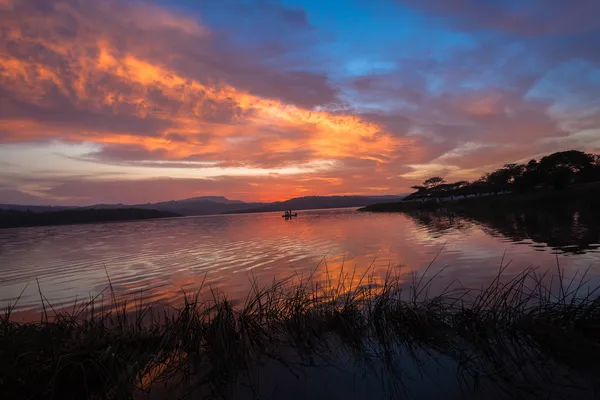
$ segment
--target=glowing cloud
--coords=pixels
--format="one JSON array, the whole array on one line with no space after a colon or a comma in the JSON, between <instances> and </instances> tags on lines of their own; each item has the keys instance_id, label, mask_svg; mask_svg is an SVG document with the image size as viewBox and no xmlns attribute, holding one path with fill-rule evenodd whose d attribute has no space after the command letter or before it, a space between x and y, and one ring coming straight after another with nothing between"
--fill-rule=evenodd
<instances>
[{"instance_id":1,"label":"glowing cloud","mask_svg":"<svg viewBox=\"0 0 600 400\"><path fill-rule=\"evenodd\" d=\"M214 9L206 5L190 13L137 1L2 0L0 58L0 154L7 160L0 175L0 196L27 201L27 196L84 203L100 200L98 188L121 187L122 182L135 183L136 191L123 191L122 202L150 201L199 194L194 184L208 193L238 196L244 199L276 200L301 194L400 193L430 172L441 171L462 178L477 176L477 169L505 162L523 135L532 139L531 145L518 147L522 158L566 144L600 145L576 128L597 129L598 104L585 104L586 115L575 118L572 110L558 116L547 111L556 104L544 96L544 86L533 89L521 75L507 76L508 84L481 88L483 66L491 57L480 48L443 55L447 60L390 60L384 53L375 58L386 68L360 68L364 76L341 76L304 57L309 50L324 65L337 65L312 46L322 32L311 24L304 10L289 10L275 2L252 5L252 18L266 18L264 35L257 29L258 44L246 39L234 24L217 29L208 22ZM471 27L475 23L455 23L456 14L447 11L439 1L429 1L417 10L447 15L450 26ZM182 181L173 194L156 190L157 184L176 185L167 179ZM504 29L507 18L491 23L495 30ZM558 55L555 49L539 57L545 62ZM502 40L495 40L499 55L507 53ZM276 36L267 27L276 26L282 33ZM230 1L222 7L243 7ZM233 19L245 13L230 13Z\"/></svg>"}]
</instances>

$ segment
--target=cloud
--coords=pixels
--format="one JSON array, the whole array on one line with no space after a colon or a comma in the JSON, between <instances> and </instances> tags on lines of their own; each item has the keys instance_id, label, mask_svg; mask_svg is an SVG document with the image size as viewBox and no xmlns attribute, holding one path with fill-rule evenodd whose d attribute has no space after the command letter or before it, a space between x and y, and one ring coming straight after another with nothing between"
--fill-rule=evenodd
<instances>
[{"instance_id":1,"label":"cloud","mask_svg":"<svg viewBox=\"0 0 600 400\"><path fill-rule=\"evenodd\" d=\"M3 39L0 44L0 149L19 149L11 169L17 172L6 185L7 197L27 202L27 195L82 203L157 201L213 193L248 199L280 199L302 194L401 193L433 169L467 180L496 165L576 145L584 149L597 147L594 135L600 121L597 20L586 16L597 7L587 0L571 6L552 0L542 9L529 2L465 1L452 8L445 1L401 2L423 13L425 29L439 29L466 42L434 53L400 52L389 42L373 43L387 68L367 68L358 76L342 73L344 61L335 59L340 41L356 39L331 35L326 28L316 26L304 9L286 7L276 0L200 2L184 10L140 1L13 0L2 3ZM48 154L51 142L66 151ZM31 163L26 158L42 154Z\"/></svg>"},{"instance_id":2,"label":"cloud","mask_svg":"<svg viewBox=\"0 0 600 400\"><path fill-rule=\"evenodd\" d=\"M407 79L401 72L394 72L386 75L373 77L367 86L361 77L356 89L356 97L360 99L363 94L368 98L377 97L382 104L390 103L390 109L360 114L392 132L400 133L404 136L420 138L421 147L431 149L428 153L435 157L436 151L448 151L465 142L475 142L509 144L521 142L524 137L534 140L546 137L561 137L570 134L561 125L561 120L553 117L549 111L554 102L546 99L526 97L531 85L513 82L514 87L503 88L491 86L484 88L467 88L456 85L433 95L425 86L425 81ZM388 86L378 82L391 82Z\"/></svg>"},{"instance_id":3,"label":"cloud","mask_svg":"<svg viewBox=\"0 0 600 400\"><path fill-rule=\"evenodd\" d=\"M116 161L118 162L123 161L152 161L163 160L168 152L164 149L147 150L140 146L133 145L107 144L99 151L86 154L87 159L95 160Z\"/></svg>"},{"instance_id":4,"label":"cloud","mask_svg":"<svg viewBox=\"0 0 600 400\"><path fill-rule=\"evenodd\" d=\"M160 136L161 132L175 125L171 121L150 116L141 119L135 115L124 113L115 113L113 108L106 105L92 110L80 108L65 100L60 94L48 95L49 90L44 96L47 103L35 104L28 103L6 96L0 102L1 106L0 118L10 121L26 121L31 124L45 125L50 137L60 137L62 130L66 138L71 137L73 132L79 137L92 136L96 134L125 134L135 136L144 136L155 137ZM13 134L0 137L0 141L16 141L20 138L18 132L13 132ZM42 131L38 131L40 137L46 136ZM22 139L30 140L26 136Z\"/></svg>"},{"instance_id":5,"label":"cloud","mask_svg":"<svg viewBox=\"0 0 600 400\"><path fill-rule=\"evenodd\" d=\"M221 58L233 71L240 68L258 68L273 88L249 88L239 81L232 87L221 63L216 64L196 57L213 57L212 34L185 16L162 9L146 8L142 3L53 1L41 7L39 2L28 1L16 6L3 17L8 33L2 49L7 56L2 66L3 108L2 118L13 124L23 126L22 135L26 140L49 136L106 143L127 143L145 146L147 150L166 149L165 155L173 158L198 154L197 148L183 144L183 139L164 144L164 139L177 134L180 139L201 130L221 139L201 148L202 152L230 154L237 147L226 139L234 137L253 137L264 145L258 155L286 147L294 138L285 135L303 130L307 134L298 144L316 147L308 150L320 157L355 152L354 141L381 133L377 127L352 116L337 116L300 107L307 91L323 102L334 101L333 97L323 94L322 77L303 71L272 70L256 61L262 55L256 53L254 61ZM4 140L16 141L22 133L5 135ZM248 71L235 71L235 77L243 76ZM253 74L247 82L261 82ZM287 96L278 96L278 90L289 91ZM295 93L301 93L296 103ZM146 18L157 22L149 24ZM182 20L181 26L173 22Z\"/></svg>"},{"instance_id":6,"label":"cloud","mask_svg":"<svg viewBox=\"0 0 600 400\"><path fill-rule=\"evenodd\" d=\"M524 149L531 156L539 155L546 147L543 140L551 139L565 146L574 142L570 138L580 130L597 127L600 105L597 101L600 87L600 68L566 52L558 59L555 51L543 41L531 40L517 40L513 37L490 35L479 38L469 46L446 52L442 59L436 57L422 58L399 57L388 71L355 78L349 82L351 100L366 110L363 115L396 133L402 132L409 137L419 138L423 148L421 160L433 163L449 162L449 159L439 158L469 143L496 146L496 151L487 151L487 157L477 157L474 152L461 158L459 164L473 173L473 168L479 167L480 171L501 162L508 162ZM587 149L586 142L578 141L580 148ZM445 17L453 18L453 12L446 12ZM419 161L412 161L405 164L424 164ZM556 47L568 46L561 42ZM506 149L519 149L512 152Z\"/></svg>"}]
</instances>

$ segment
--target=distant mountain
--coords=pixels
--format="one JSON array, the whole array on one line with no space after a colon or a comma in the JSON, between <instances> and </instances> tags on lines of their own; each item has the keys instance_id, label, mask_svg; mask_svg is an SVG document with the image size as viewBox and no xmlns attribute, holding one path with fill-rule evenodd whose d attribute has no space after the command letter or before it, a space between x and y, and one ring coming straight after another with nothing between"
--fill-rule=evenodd
<instances>
[{"instance_id":1,"label":"distant mountain","mask_svg":"<svg viewBox=\"0 0 600 400\"><path fill-rule=\"evenodd\" d=\"M202 197L197 197L176 201L174 202L185 203L195 202L208 201L217 203L228 204L245 204L245 202L238 200L230 200L223 196L200 196ZM156 204L161 204L160 202ZM173 201L168 202L172 203Z\"/></svg>"},{"instance_id":2,"label":"distant mountain","mask_svg":"<svg viewBox=\"0 0 600 400\"><path fill-rule=\"evenodd\" d=\"M231 211L228 213L249 213L294 210L321 209L336 208L361 207L377 203L396 202L402 199L404 195L393 196L311 196L295 198L286 201L271 203L266 205Z\"/></svg>"},{"instance_id":3,"label":"distant mountain","mask_svg":"<svg viewBox=\"0 0 600 400\"><path fill-rule=\"evenodd\" d=\"M133 205L113 204L100 204L84 207L90 209L110 209L132 207L136 208L157 210L174 213L186 216L202 215L221 214L243 209L256 207L266 205L263 203L248 203L238 200L230 200L222 196L204 196L192 198L155 203L137 204Z\"/></svg>"},{"instance_id":4,"label":"distant mountain","mask_svg":"<svg viewBox=\"0 0 600 400\"><path fill-rule=\"evenodd\" d=\"M140 208L153 209L175 213L188 216L197 215L203 215L220 214L234 212L239 210L264 206L264 203L246 203L239 201L229 201L228 203L217 201L205 200L201 198L178 201L166 202L159 203L134 205L133 207Z\"/></svg>"},{"instance_id":5,"label":"distant mountain","mask_svg":"<svg viewBox=\"0 0 600 400\"><path fill-rule=\"evenodd\" d=\"M153 210L185 216L242 213L250 213L276 211L337 208L352 207L361 207L377 203L398 202L406 195L389 196L313 196L294 198L283 202L267 203L248 203L238 200L230 200L222 196L204 196L180 200L162 202L130 205L118 204L99 204L82 207L1 205L0 210L27 211L34 213L43 213L51 211L74 210L115 210L135 208L136 209Z\"/></svg>"},{"instance_id":6,"label":"distant mountain","mask_svg":"<svg viewBox=\"0 0 600 400\"><path fill-rule=\"evenodd\" d=\"M168 212L147 209L131 208L107 209L95 209L75 208L56 211L46 211L40 212L9 210L0 210L0 228L29 227L55 225L62 225L109 222L151 219L173 217L181 216L180 215Z\"/></svg>"}]
</instances>

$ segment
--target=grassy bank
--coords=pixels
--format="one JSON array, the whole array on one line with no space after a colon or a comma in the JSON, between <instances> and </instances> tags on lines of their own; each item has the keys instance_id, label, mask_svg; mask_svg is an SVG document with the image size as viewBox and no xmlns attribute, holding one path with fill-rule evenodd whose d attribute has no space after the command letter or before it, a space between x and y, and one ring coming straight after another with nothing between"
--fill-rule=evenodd
<instances>
[{"instance_id":1,"label":"grassy bank","mask_svg":"<svg viewBox=\"0 0 600 400\"><path fill-rule=\"evenodd\" d=\"M596 182L585 184L575 185L563 190L545 189L524 193L511 193L463 198L457 197L453 199L447 198L440 201L410 201L382 204L375 204L359 209L359 211L376 212L408 212L422 210L426 211L445 210L455 211L479 209L507 208L550 207L558 205L575 204L586 206L600 207L600 183Z\"/></svg>"},{"instance_id":2,"label":"grassy bank","mask_svg":"<svg viewBox=\"0 0 600 400\"><path fill-rule=\"evenodd\" d=\"M372 372L377 365L389 387L396 388L389 397L402 397L404 371L398 367L404 359L413 359L418 367L422 356L452 360L457 369L447 373L455 375L468 399L487 385L498 397L541 398L564 393L566 398L595 389L600 368L600 300L595 291L584 290L585 279L566 279L559 268L557 276L542 275L530 269L506 281L501 274L484 290L468 290L455 283L437 296L428 296L434 276L416 278L408 285L399 277L389 275L381 283L372 277L322 282L288 280L263 288L255 287L243 303L235 305L221 294L184 296L182 308L160 313L152 307L136 304L133 311L113 294L111 307L100 307L95 299L75 305L70 311L55 311L47 302L40 321L21 323L14 322L9 307L0 321L0 391L4 398L94 398L163 397L226 398L232 396L240 380L264 362L275 362L279 369L300 375L310 369L326 370L324 365L315 366L315 361L346 354L355 363ZM358 282L351 286L344 285L343 281Z\"/></svg>"}]
</instances>

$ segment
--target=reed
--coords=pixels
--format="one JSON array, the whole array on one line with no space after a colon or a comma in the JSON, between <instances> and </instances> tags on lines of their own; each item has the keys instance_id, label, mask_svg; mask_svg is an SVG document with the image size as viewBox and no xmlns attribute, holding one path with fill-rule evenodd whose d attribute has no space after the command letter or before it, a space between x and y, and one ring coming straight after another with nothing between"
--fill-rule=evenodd
<instances>
[{"instance_id":1,"label":"reed","mask_svg":"<svg viewBox=\"0 0 600 400\"><path fill-rule=\"evenodd\" d=\"M4 398L127 398L150 395L168 387L170 395L227 399L237 383L261 360L273 360L295 375L308 368L323 368L314 360L329 360L342 353L347 354L359 365L378 365L401 394L404 373L398 368L401 358L410 357L417 362L425 355L450 358L458 365L456 373L468 392L478 391L477 385L493 385L509 397L543 397L550 390L556 393L589 386L597 390L596 378L600 372L600 299L596 289L589 289L586 273L568 279L560 267L553 273L543 274L532 268L506 279L504 266L492 283L483 289L468 289L455 282L438 294L432 295L431 287L437 275L429 272L406 281L406 277L393 274L391 270L381 279L371 272L357 278L355 270L322 280L293 277L261 288L255 281L245 301L236 305L220 292L199 289L195 294L182 293L182 307L160 310L137 299L133 309L113 291L111 283L102 295L78 302L68 310L55 310L39 291L44 310L39 321L19 323L12 317L14 305L7 307L0 321L0 390ZM100 296L109 298L108 306Z\"/></svg>"}]
</instances>

